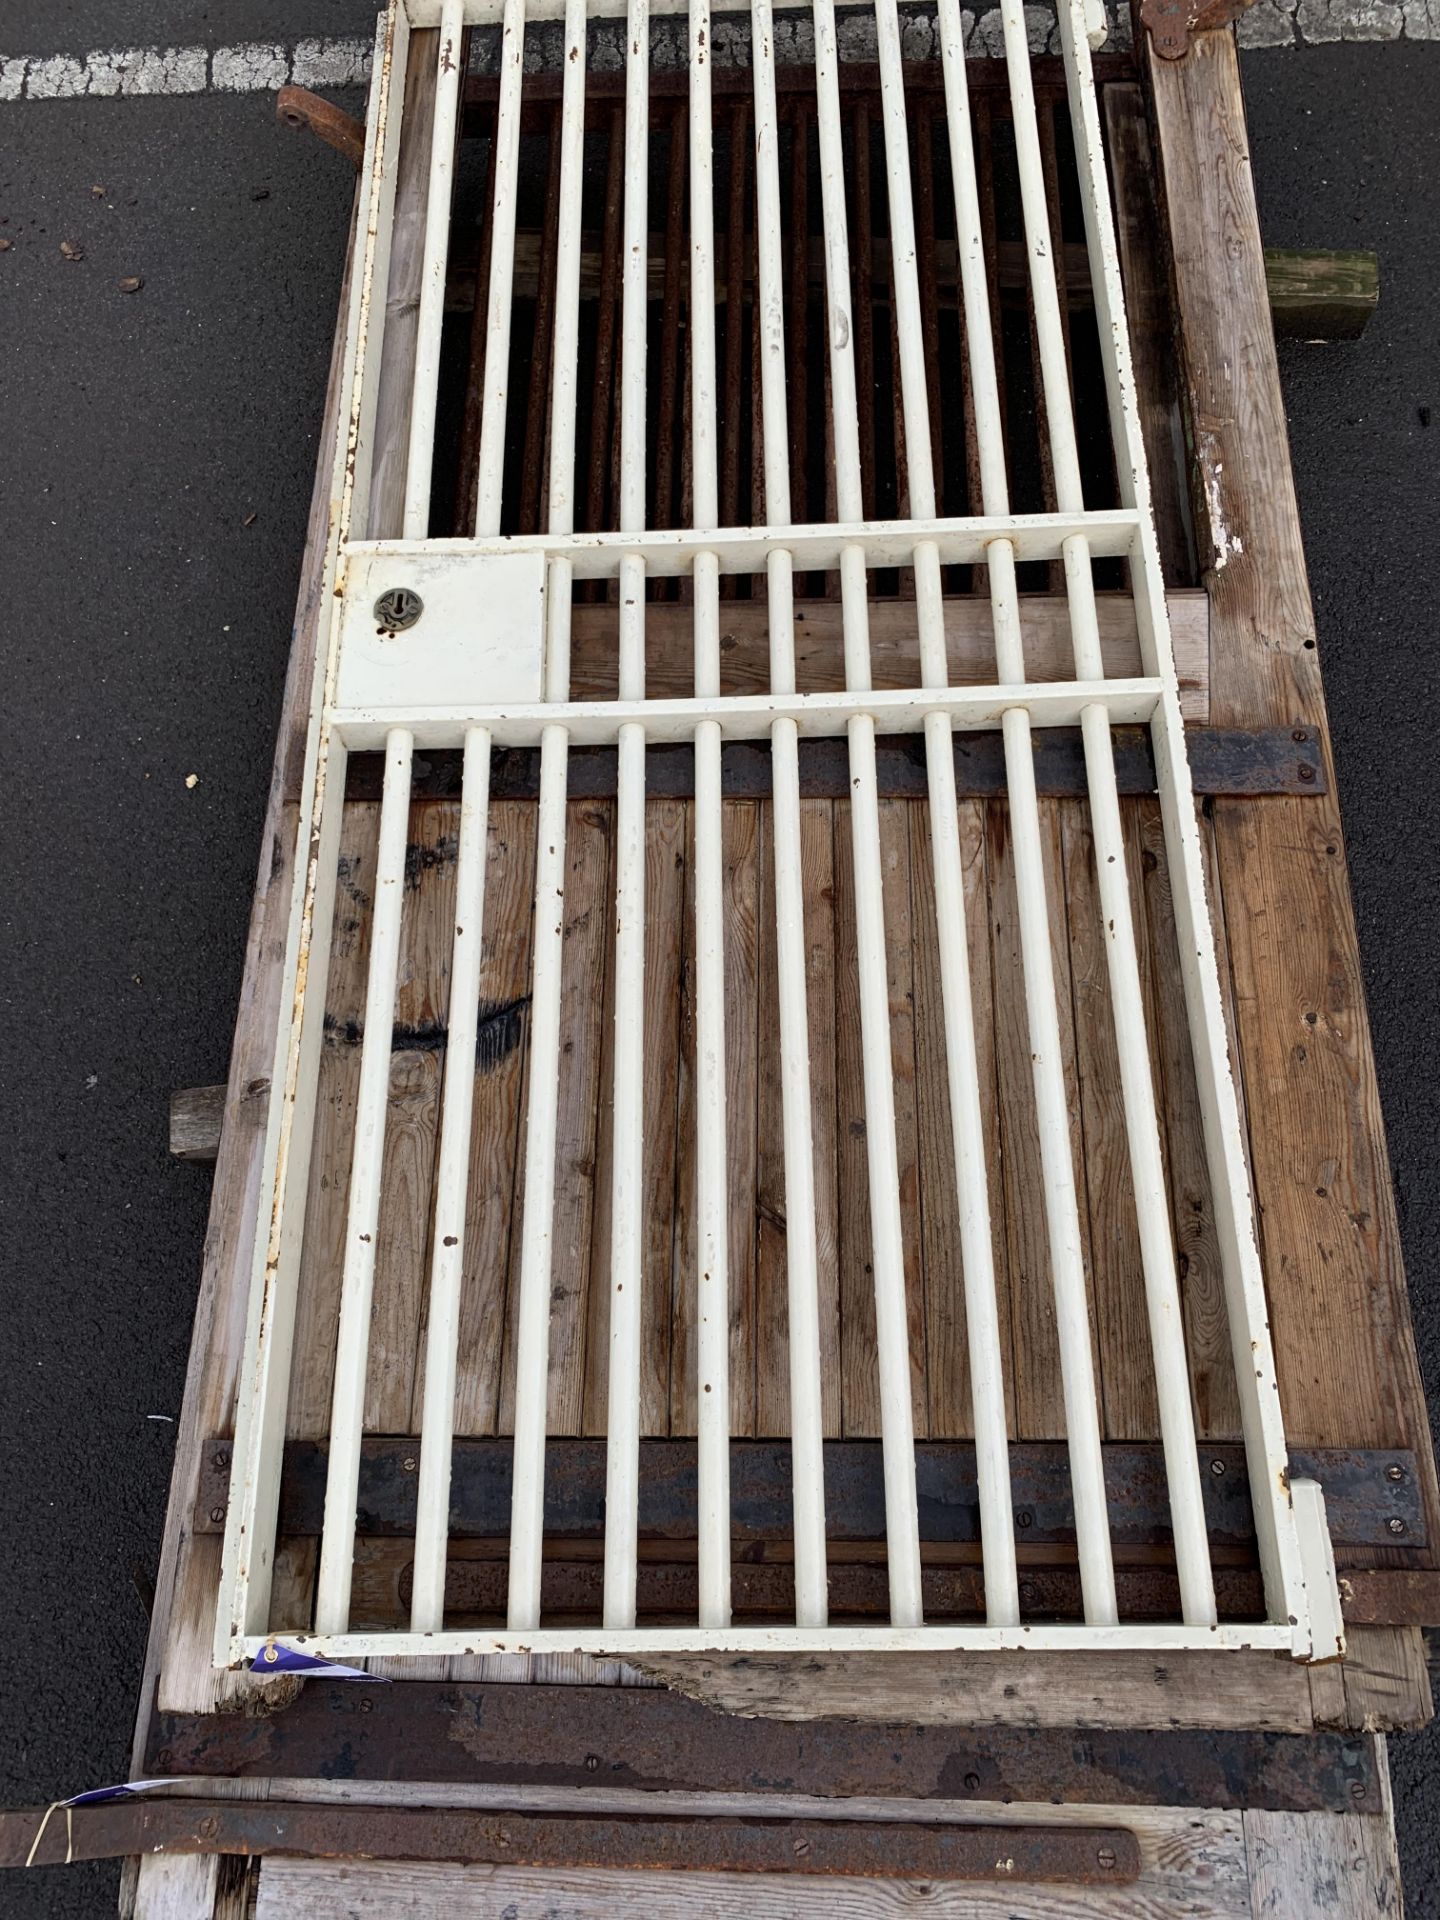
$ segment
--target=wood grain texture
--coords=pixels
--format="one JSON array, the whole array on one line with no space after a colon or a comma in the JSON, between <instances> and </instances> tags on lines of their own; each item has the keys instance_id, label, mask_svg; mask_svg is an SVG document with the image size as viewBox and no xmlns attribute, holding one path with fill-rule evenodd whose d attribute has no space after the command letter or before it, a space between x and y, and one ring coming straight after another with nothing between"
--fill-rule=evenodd
<instances>
[{"instance_id":1,"label":"wood grain texture","mask_svg":"<svg viewBox=\"0 0 1440 1920\"><path fill-rule=\"evenodd\" d=\"M1176 1653L1157 1659L1125 1653L1026 1653L958 1657L951 1655L814 1655L799 1661L785 1655L645 1657L634 1664L690 1696L731 1713L784 1720L844 1717L887 1723L970 1726L1099 1727L1239 1727L1306 1733L1314 1725L1307 1669L1285 1657L1256 1652Z\"/></svg>"},{"instance_id":2,"label":"wood grain texture","mask_svg":"<svg viewBox=\"0 0 1440 1920\"><path fill-rule=\"evenodd\" d=\"M1290 799L1215 802L1217 866L1234 969L1239 1060L1249 1109L1251 1154L1283 1405L1291 1437L1413 1446L1421 1459L1431 1540L1440 1541L1440 1506L1409 1309L1335 793L1317 644L1269 312L1235 42L1228 31L1197 35L1183 61L1158 60L1143 39L1137 50L1149 95L1172 251L1184 374L1196 457L1198 546L1212 607L1211 716L1213 724L1317 726L1324 745L1329 793L1311 807Z\"/></svg>"},{"instance_id":3,"label":"wood grain texture","mask_svg":"<svg viewBox=\"0 0 1440 1920\"><path fill-rule=\"evenodd\" d=\"M227 1119L218 1151L192 1338L136 1721L133 1764L141 1766L154 1703L198 1711L254 1690L247 1676L218 1675L209 1665L222 1542L190 1534L189 1520L203 1444L210 1435L230 1429L242 1354L276 1026L279 1020L284 946L298 826L298 812L288 799L303 743L317 643L322 629L324 559L329 507L330 455L338 432L347 269L331 359L292 640L249 924L226 1096ZM142 1866L137 1899L148 1878Z\"/></svg>"},{"instance_id":4,"label":"wood grain texture","mask_svg":"<svg viewBox=\"0 0 1440 1920\"><path fill-rule=\"evenodd\" d=\"M670 1429L671 1305L674 1288L681 1026L680 991L686 918L687 823L685 802L658 799L646 805L645 888L645 962L642 1207L643 1254L640 1394L642 1434L664 1434ZM610 928L612 948L604 1019L600 1125L590 1278L591 1324L587 1337L585 1431L603 1434L606 1419L613 1149L613 911Z\"/></svg>"},{"instance_id":5,"label":"wood grain texture","mask_svg":"<svg viewBox=\"0 0 1440 1920\"><path fill-rule=\"evenodd\" d=\"M1345 1724L1366 1732L1415 1730L1427 1724L1433 1713L1430 1678L1423 1630L1417 1626L1397 1627L1354 1627L1347 1630L1347 1654L1342 1666L1345 1701Z\"/></svg>"},{"instance_id":6,"label":"wood grain texture","mask_svg":"<svg viewBox=\"0 0 1440 1920\"><path fill-rule=\"evenodd\" d=\"M480 1019L477 1041L463 1263L455 1430L458 1435L496 1432L503 1376L513 1323L512 1237L516 1223L514 1201L522 1152L523 1096L533 924L536 812L533 804L500 801L490 807L480 983Z\"/></svg>"},{"instance_id":7,"label":"wood grain texture","mask_svg":"<svg viewBox=\"0 0 1440 1920\"><path fill-rule=\"evenodd\" d=\"M1170 1867L1128 1888L982 1887L953 1883L766 1876L762 1874L570 1872L518 1868L376 1867L270 1860L262 1863L255 1920L364 1920L403 1911L419 1920L499 1920L607 1920L627 1908L654 1920L890 1920L913 1914L947 1920L1012 1920L1019 1910L1030 1920L1208 1920L1249 1920L1249 1909L1233 1895L1237 1839L1223 1848L1224 1880L1211 1868L1196 1873L1190 1885Z\"/></svg>"},{"instance_id":8,"label":"wood grain texture","mask_svg":"<svg viewBox=\"0 0 1440 1920\"><path fill-rule=\"evenodd\" d=\"M1196 576L1190 523L1189 468L1175 359L1171 346L1174 313L1161 220L1150 129L1140 86L1119 80L1103 88L1102 96L1122 280L1131 339L1135 343L1134 374L1164 580L1170 589L1191 585ZM1178 664L1185 639L1178 596L1171 592L1172 640Z\"/></svg>"},{"instance_id":9,"label":"wood grain texture","mask_svg":"<svg viewBox=\"0 0 1440 1920\"><path fill-rule=\"evenodd\" d=\"M1155 1016L1150 1029L1166 1146L1166 1165L1197 1435L1200 1439L1240 1439L1240 1418L1211 1189L1198 1101L1193 1054L1179 966L1172 889L1158 801L1144 799L1135 808L1150 980L1154 983ZM1223 924L1216 924L1222 995L1228 1007L1233 1005ZM1208 819L1200 815L1201 843L1213 853L1213 840Z\"/></svg>"},{"instance_id":10,"label":"wood grain texture","mask_svg":"<svg viewBox=\"0 0 1440 1920\"><path fill-rule=\"evenodd\" d=\"M726 1170L728 1190L727 1259L729 1278L729 1393L731 1434L754 1434L756 1393L757 1098L760 940L764 900L761 804L755 801L726 804L722 816L724 967ZM696 1145L695 1141L696 973L694 946L694 805L686 806L688 841L682 971L675 1278L672 1306L671 1432L693 1436L697 1421Z\"/></svg>"},{"instance_id":11,"label":"wood grain texture","mask_svg":"<svg viewBox=\"0 0 1440 1920\"><path fill-rule=\"evenodd\" d=\"M1382 1816L1248 1811L1242 1815L1254 1920L1398 1920L1404 1909L1393 1821Z\"/></svg>"},{"instance_id":12,"label":"wood grain texture","mask_svg":"<svg viewBox=\"0 0 1440 1920\"><path fill-rule=\"evenodd\" d=\"M552 1302L547 1403L550 1432L570 1435L582 1433L586 1335L591 1309L591 1224L594 1213L600 1090L599 1073L606 978L612 959L610 912L614 827L613 803L572 803L567 810L567 864L562 971L559 1095L557 1107L555 1203L553 1226Z\"/></svg>"},{"instance_id":13,"label":"wood grain texture","mask_svg":"<svg viewBox=\"0 0 1440 1920\"><path fill-rule=\"evenodd\" d=\"M875 1437L881 1433L868 1156L868 1126L861 1038L850 805L839 801L835 815L835 902L837 965L835 1045L840 1174L841 1391L843 1432L851 1437ZM882 799L878 802L896 1142L915 1437L925 1437L928 1419L924 1379L924 1296L921 1263L918 1132L916 1119L911 876L907 802Z\"/></svg>"},{"instance_id":14,"label":"wood grain texture","mask_svg":"<svg viewBox=\"0 0 1440 1920\"><path fill-rule=\"evenodd\" d=\"M168 1145L171 1155L183 1161L214 1164L224 1117L226 1089L223 1084L176 1089L170 1097Z\"/></svg>"},{"instance_id":15,"label":"wood grain texture","mask_svg":"<svg viewBox=\"0 0 1440 1920\"><path fill-rule=\"evenodd\" d=\"M970 1437L973 1432L969 1354L959 1233L959 1198L949 1106L949 1068L933 885L934 866L929 806L922 802L911 809L917 1111L921 1159L923 1259L926 1311L926 1378L929 1435L936 1439ZM972 1008L985 1147L992 1245L1008 1412L1013 1421L1013 1356L1010 1349L1011 1311L996 1065L984 803L961 801L958 812Z\"/></svg>"},{"instance_id":16,"label":"wood grain texture","mask_svg":"<svg viewBox=\"0 0 1440 1920\"><path fill-rule=\"evenodd\" d=\"M834 899L834 802L801 800L800 825L814 1191L820 1324L823 1430L828 1438L841 1433L841 1392L836 1077L836 965ZM788 1226L780 1071L778 977L774 889L773 808L763 806L765 889L760 918L758 1101L758 1157L756 1203L756 1433L780 1436L789 1432Z\"/></svg>"},{"instance_id":17,"label":"wood grain texture","mask_svg":"<svg viewBox=\"0 0 1440 1920\"><path fill-rule=\"evenodd\" d=\"M378 382L367 524L370 538L396 537L402 530L413 377L418 338L419 304L424 262L425 216L434 121L439 42L436 28L413 32L409 42L399 148L396 159L395 213L386 292L381 366Z\"/></svg>"},{"instance_id":18,"label":"wood grain texture","mask_svg":"<svg viewBox=\"0 0 1440 1920\"><path fill-rule=\"evenodd\" d=\"M448 1030L450 969L454 927L458 810L452 803L415 803L411 807L385 1132L364 1412L365 1431L394 1432L397 1418L416 1431L423 1391L423 1338L431 1260L432 1185L439 1132L442 1074L451 1068L448 1050L435 1044Z\"/></svg>"}]
</instances>

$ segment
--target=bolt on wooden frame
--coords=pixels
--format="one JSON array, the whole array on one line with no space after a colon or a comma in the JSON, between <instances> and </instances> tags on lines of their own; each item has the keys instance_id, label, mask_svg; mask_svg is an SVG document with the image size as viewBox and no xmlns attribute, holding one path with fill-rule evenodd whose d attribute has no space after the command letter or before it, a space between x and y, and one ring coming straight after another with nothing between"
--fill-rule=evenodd
<instances>
[{"instance_id":1,"label":"bolt on wooden frame","mask_svg":"<svg viewBox=\"0 0 1440 1920\"><path fill-rule=\"evenodd\" d=\"M385 755L365 1018L339 1307L326 1502L310 1650L335 1657L560 1650L1267 1647L1332 1658L1342 1644L1333 1562L1319 1485L1290 1481L1120 287L1084 0L1060 0L1062 42L1120 492L1120 507L1086 510L1021 0L1003 0L1004 42L1045 417L1057 512L1011 512L959 0L937 0L966 350L978 434L981 513L938 518L899 21L894 0L874 0L909 516L866 520L858 426L836 16L833 0L812 0L836 514L833 524L790 525L785 288L771 0L751 0L760 458L768 525L719 527L710 0L566 0L545 533L502 536L525 22L558 17L557 0L395 0L379 22L346 344L346 400L332 492L328 645L321 651L310 728L214 1656L222 1665L264 1655L346 755ZM1119 1620L1031 737L1037 727L1078 726L1082 737L1182 1614L1173 1623ZM794 1503L794 1624L731 1626L722 753L726 740L767 740L771 751ZM925 1624L885 952L876 733L924 735L955 1179L982 1525L985 1621ZM592 1628L540 1624L552 1219L555 1185L568 754L572 744L618 750L611 1228L603 1619ZM1025 1002L1085 1619L1027 1622L1021 1614L954 768L954 732L995 727L1004 738ZM507 1612L504 1630L447 1629L443 1613L492 747L538 746L541 756ZM432 1235L411 1621L408 1630L356 1631L349 1625L364 1400L409 807L415 749L463 748L450 1020ZM843 734L847 741L887 1535L890 1622L872 1627L828 1623L816 1238L803 933L798 743ZM646 745L689 742L695 754L696 1107L699 1617L689 1625L636 1625L642 1228ZM1177 943L1211 1175L1267 1617L1218 1622L1110 729L1116 722L1149 726L1175 901ZM473 538L428 538L454 146L465 26L500 24L486 352ZM688 12L692 525L646 526L646 316L651 12ZM587 23L605 12L627 17L617 528L575 533L582 190ZM374 450L377 383L409 32L439 27L433 131L402 538L368 539L363 504ZM845 683L841 693L796 692L793 583L797 571L839 572ZM692 584L694 695L646 699L645 583L670 576ZM619 697L571 699L568 648L574 583L617 582ZM985 566L997 658L994 684L948 684L942 569ZM869 576L877 568L912 569L919 683L877 691L870 681ZM1017 566L1047 560L1063 567L1074 679L1027 680ZM763 695L720 692L720 581L764 577L770 688ZM1118 680L1102 669L1092 562L1128 561L1144 673Z\"/></svg>"}]
</instances>

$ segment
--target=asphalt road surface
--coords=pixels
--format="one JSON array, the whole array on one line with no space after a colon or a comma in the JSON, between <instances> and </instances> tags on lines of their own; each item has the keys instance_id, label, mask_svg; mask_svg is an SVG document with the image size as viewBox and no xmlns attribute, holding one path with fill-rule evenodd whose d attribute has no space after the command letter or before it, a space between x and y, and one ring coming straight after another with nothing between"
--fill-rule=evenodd
<instances>
[{"instance_id":1,"label":"asphalt road surface","mask_svg":"<svg viewBox=\"0 0 1440 1920\"><path fill-rule=\"evenodd\" d=\"M205 1223L209 1177L166 1156L169 1091L225 1077L352 187L340 160L275 128L268 95L0 104L0 344L0 870L1 1130L10 1166L0 1191L0 1296L7 1373L0 1403L0 1630L4 1656L0 1796L14 1806L125 1777ZM1440 114L1440 45L1389 44L1246 55L1245 71L1263 225L1272 243L1374 246L1382 258L1382 307L1360 343L1281 350L1382 1089L1423 1364L1440 1406L1440 1197L1434 1177L1440 809L1432 768L1440 473ZM1428 1735L1391 1743L1410 1914L1440 1912L1440 1740ZM8 0L0 35L13 52L69 51L156 38L153 11L138 0L71 6ZM55 1919L113 1913L116 1869L101 1865L0 1881L0 1914ZM268 7L175 0L164 21L169 43L267 38ZM311 0L294 33L365 33L374 15L346 0Z\"/></svg>"}]
</instances>

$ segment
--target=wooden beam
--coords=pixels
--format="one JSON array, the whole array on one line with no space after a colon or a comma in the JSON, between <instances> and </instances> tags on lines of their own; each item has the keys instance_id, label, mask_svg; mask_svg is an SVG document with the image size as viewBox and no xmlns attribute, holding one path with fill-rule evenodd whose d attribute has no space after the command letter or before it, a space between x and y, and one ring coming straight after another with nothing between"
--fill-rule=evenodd
<instances>
[{"instance_id":1,"label":"wooden beam","mask_svg":"<svg viewBox=\"0 0 1440 1920\"><path fill-rule=\"evenodd\" d=\"M1285 423L1233 33L1198 33L1181 61L1158 60L1142 35L1136 50L1149 95L1173 260L1180 343L1195 464L1198 547L1212 605L1211 708L1212 724L1318 726L1324 741L1330 791L1312 808L1295 799L1213 802L1219 887L1234 983L1238 1061L1248 1111L1251 1160L1286 1427L1293 1442L1414 1447L1434 1530L1436 1474L1411 1323L1326 724L1319 655ZM1386 1707L1402 1725L1430 1705L1412 1680L1409 1699Z\"/></svg>"}]
</instances>

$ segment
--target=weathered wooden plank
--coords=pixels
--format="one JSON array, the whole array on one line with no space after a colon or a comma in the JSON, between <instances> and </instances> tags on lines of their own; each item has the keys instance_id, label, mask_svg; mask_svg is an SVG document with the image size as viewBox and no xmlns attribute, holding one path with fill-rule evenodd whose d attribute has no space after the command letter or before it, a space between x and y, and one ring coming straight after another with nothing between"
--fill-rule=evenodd
<instances>
[{"instance_id":1,"label":"weathered wooden plank","mask_svg":"<svg viewBox=\"0 0 1440 1920\"><path fill-rule=\"evenodd\" d=\"M1357 1626L1347 1632L1347 1654L1342 1666L1347 1725L1368 1732L1415 1730L1427 1724L1434 1712L1423 1631L1417 1626Z\"/></svg>"},{"instance_id":2,"label":"weathered wooden plank","mask_svg":"<svg viewBox=\"0 0 1440 1920\"><path fill-rule=\"evenodd\" d=\"M730 1187L728 1254L730 1270L730 1387L732 1432L754 1433L759 1355L755 1346L758 1164L758 1077L760 1049L773 1043L773 1032L763 1034L759 1025L759 954L762 922L774 919L769 907L773 878L767 871L760 805L725 807L722 824L724 865L727 1170Z\"/></svg>"},{"instance_id":3,"label":"weathered wooden plank","mask_svg":"<svg viewBox=\"0 0 1440 1920\"><path fill-rule=\"evenodd\" d=\"M428 802L411 806L384 1147L364 1414L366 1431L393 1432L399 1419L410 1429L417 1425L423 1385L423 1336L430 1266L431 1189L438 1141L442 1073L448 1069L448 1050L438 1045L448 1024L450 963L455 911L457 809L453 804ZM377 1010L367 1009L367 1020L381 1017Z\"/></svg>"},{"instance_id":4,"label":"weathered wooden plank","mask_svg":"<svg viewBox=\"0 0 1440 1920\"><path fill-rule=\"evenodd\" d=\"M1239 1438L1240 1420L1208 1166L1206 1161L1191 1041L1179 967L1172 892L1158 801L1142 800L1135 803L1151 975L1155 983L1156 1011L1151 1040L1157 1056L1157 1081L1165 1127L1166 1161L1197 1437L1221 1440ZM1230 1002L1228 952L1223 943L1223 926L1216 924L1223 997ZM1202 845L1213 846L1208 821L1201 817Z\"/></svg>"},{"instance_id":5,"label":"weathered wooden plank","mask_svg":"<svg viewBox=\"0 0 1440 1920\"><path fill-rule=\"evenodd\" d=\"M832 1438L841 1432L839 1233L837 1167L835 853L834 804L827 800L801 799L800 806L813 1167L820 1308L821 1374L824 1433ZM787 1214L778 1043L778 994L774 890L773 811L764 807L764 863L767 882L760 932L757 1218L756 1247L756 1433L789 1433Z\"/></svg>"},{"instance_id":6,"label":"weathered wooden plank","mask_svg":"<svg viewBox=\"0 0 1440 1920\"><path fill-rule=\"evenodd\" d=\"M396 164L395 209L385 301L382 360L377 388L368 520L370 537L394 537L401 533L426 225L425 218L434 122L439 43L438 30L425 28L412 34L407 55L403 112Z\"/></svg>"},{"instance_id":7,"label":"weathered wooden plank","mask_svg":"<svg viewBox=\"0 0 1440 1920\"><path fill-rule=\"evenodd\" d=\"M180 1160L197 1163L213 1163L217 1154L225 1107L226 1089L223 1084L176 1089L170 1097L168 1145L171 1155Z\"/></svg>"},{"instance_id":8,"label":"weathered wooden plank","mask_svg":"<svg viewBox=\"0 0 1440 1920\"><path fill-rule=\"evenodd\" d=\"M582 1433L586 1341L591 1311L591 1225L594 1214L605 984L612 958L611 915L614 808L605 802L579 802L567 807L565 926L562 981L559 1092L557 1115L555 1206L553 1219L549 1369L547 1400L549 1430L557 1435ZM513 1369L508 1397L513 1402Z\"/></svg>"},{"instance_id":9,"label":"weathered wooden plank","mask_svg":"<svg viewBox=\"0 0 1440 1920\"><path fill-rule=\"evenodd\" d=\"M641 1434L663 1434L670 1428L671 1304L674 1289L681 979L685 918L687 823L685 802L655 799L646 806L645 896L644 1227L641 1359ZM585 1423L588 1432L604 1432L606 1416L612 1151L610 1117L613 1064L613 982L607 974L602 1103L590 1281L592 1324L587 1336Z\"/></svg>"},{"instance_id":10,"label":"weathered wooden plank","mask_svg":"<svg viewBox=\"0 0 1440 1920\"><path fill-rule=\"evenodd\" d=\"M1195 577L1188 494L1188 461L1174 356L1168 347L1175 318L1158 204L1151 136L1140 86L1118 81L1102 91L1121 269L1130 332L1139 349L1134 356L1134 374L1164 578L1169 587L1189 586ZM1178 660L1187 639L1182 618L1172 620L1172 639ZM1178 595L1170 594L1172 617L1182 612Z\"/></svg>"},{"instance_id":11,"label":"weathered wooden plank","mask_svg":"<svg viewBox=\"0 0 1440 1920\"><path fill-rule=\"evenodd\" d=\"M1404 1908L1393 1821L1386 1816L1248 1811L1243 1816L1253 1920L1398 1920Z\"/></svg>"},{"instance_id":12,"label":"weathered wooden plank","mask_svg":"<svg viewBox=\"0 0 1440 1920\"><path fill-rule=\"evenodd\" d=\"M549 1920L562 1911L569 1920L606 1920L628 1908L659 1920L864 1920L887 1920L904 1915L1013 1920L1020 1889L976 1886L936 1880L921 1883L755 1874L582 1872L516 1868L352 1866L276 1859L262 1862L255 1920L362 1920L403 1910L421 1920L500 1920ZM1228 1835L1213 1848L1226 1867L1223 1877L1211 1866L1183 1879L1167 1867L1126 1888L1024 1887L1027 1920L1179 1920L1249 1920L1249 1909L1230 1894L1244 1850L1238 1836Z\"/></svg>"},{"instance_id":13,"label":"weathered wooden plank","mask_svg":"<svg viewBox=\"0 0 1440 1920\"><path fill-rule=\"evenodd\" d=\"M200 1711L255 1688L247 1676L218 1675L210 1664L214 1606L220 1567L220 1541L194 1537L186 1520L207 1436L230 1427L243 1346L275 1032L280 1010L284 937L293 875L298 814L288 799L303 746L310 685L325 608L323 582L331 478L329 454L338 434L348 276L347 265L323 411L294 628L249 925L226 1099L228 1121L219 1148L162 1545L137 1712L133 1765L140 1768L156 1703ZM143 1862L136 1890L136 1912L144 1913L151 1879Z\"/></svg>"},{"instance_id":14,"label":"weathered wooden plank","mask_svg":"<svg viewBox=\"0 0 1440 1920\"><path fill-rule=\"evenodd\" d=\"M510 1341L511 1238L517 1177L522 1152L523 1082L533 924L536 812L530 803L500 801L491 805L488 835L480 997L464 1248L459 1347L463 1360L457 1379L455 1434L491 1433L497 1430L504 1368Z\"/></svg>"},{"instance_id":15,"label":"weathered wooden plank","mask_svg":"<svg viewBox=\"0 0 1440 1920\"><path fill-rule=\"evenodd\" d=\"M725 802L722 815L725 987L726 1165L728 1188L727 1249L730 1289L730 1422L733 1435L754 1433L757 1354L754 1346L756 1249L758 972L762 919L768 908L762 883L761 802ZM693 809L687 809L692 831L686 877L684 962L682 975L675 1288L672 1309L671 1432L696 1433L697 1403L696 1347L695 1020Z\"/></svg>"},{"instance_id":16,"label":"weathered wooden plank","mask_svg":"<svg viewBox=\"0 0 1440 1920\"><path fill-rule=\"evenodd\" d=\"M924 1281L926 1300L926 1376L930 1436L936 1439L968 1436L973 1432L969 1362L958 1224L959 1206L949 1105L948 1064L933 887L933 856L928 805L918 804L911 809L912 888L914 901L917 1104L920 1142ZM1011 1317L999 1111L997 1098L989 895L985 861L984 804L961 801L958 812L978 1075L980 1083L995 1275L1004 1358L1007 1403L1013 1420L1013 1359L1010 1349Z\"/></svg>"},{"instance_id":17,"label":"weathered wooden plank","mask_svg":"<svg viewBox=\"0 0 1440 1920\"><path fill-rule=\"evenodd\" d=\"M1307 1670L1295 1662L1262 1653L1176 1654L1161 1663L1118 1652L992 1654L982 1660L956 1661L953 1656L819 1655L798 1663L783 1656L757 1655L735 1663L700 1655L644 1658L635 1664L689 1696L732 1713L786 1721L833 1717L918 1725L1074 1727L1233 1727L1305 1732L1313 1725Z\"/></svg>"},{"instance_id":18,"label":"weathered wooden plank","mask_svg":"<svg viewBox=\"0 0 1440 1920\"><path fill-rule=\"evenodd\" d=\"M1062 1906L1036 1906L1036 1898L1049 1898L1047 1890L1024 1888L1024 1912L1041 1920L1101 1914L1117 1920L1166 1920L1183 1914L1191 1920L1252 1920L1241 1814L1168 1808L1138 1808L1126 1810L1125 1823L1140 1844L1142 1877L1130 1890L1107 1889L1104 1905L1082 1888L1067 1889ZM372 1903L370 1874L391 1869L323 1867L318 1863L266 1861L263 1876L275 1876L259 1913L366 1915L397 1910L405 1900L377 1881ZM1006 1827L1034 1820L1056 1825L1095 1827L1115 1818L1113 1807L1008 1805L980 1802L940 1809L927 1802L925 1817L963 1817L994 1826L1000 1839ZM706 1913L757 1912L770 1920L783 1913L803 1920L827 1910L822 1901L840 1893L853 1903L864 1887L832 1879L807 1885L805 1906L734 1907L728 1895L743 1896L744 1889L732 1880L718 1898L682 1911ZM652 1901L673 1897L666 1889L675 1879L682 1890L702 1885L695 1877L669 1875L664 1886L634 1875L639 1912L665 1912ZM471 1879L476 1904L446 1908L446 1912L491 1914L500 1910L489 1898L494 1882ZM340 1904L310 1907L323 1874L333 1871L344 1894L326 1895ZM707 1800L686 1799L685 1811L732 1812L735 1801L723 1795ZM968 1912L1014 1915L1021 1890L1013 1888L1004 1904L962 1909ZM753 1797L762 1818L799 1804L775 1796ZM886 1811L869 1802L850 1801L845 1807L857 1817L873 1817ZM357 1790L343 1783L313 1783L321 1793L351 1795ZM403 1907L419 1914L440 1910L421 1904ZM889 1910L850 1907L828 1910L884 1913ZM413 1883L406 1881L404 1895L413 1898ZM287 1874L283 1893L278 1890L282 1869ZM412 1790L438 1798L437 1789Z\"/></svg>"},{"instance_id":19,"label":"weathered wooden plank","mask_svg":"<svg viewBox=\"0 0 1440 1920\"><path fill-rule=\"evenodd\" d=\"M1313 808L1282 800L1264 808L1217 804L1214 817L1250 1125L1252 1170L1261 1207L1261 1240L1274 1310L1273 1329L1288 1431L1298 1443L1341 1437L1357 1444L1405 1444L1414 1416L1403 1400L1409 1371L1400 1364L1410 1329L1383 1122L1370 1045L1338 818L1328 797Z\"/></svg>"},{"instance_id":20,"label":"weathered wooden plank","mask_svg":"<svg viewBox=\"0 0 1440 1920\"><path fill-rule=\"evenodd\" d=\"M1291 1436L1415 1445L1420 1452L1432 1525L1437 1506L1434 1468L1410 1318L1333 780L1314 808L1294 800L1215 802L1217 858L1236 989L1237 1028L1282 1400ZM1235 44L1228 32L1197 35L1184 61L1157 60L1142 40L1139 53L1150 96L1173 253L1182 350L1198 473L1197 527L1212 603L1211 713L1216 723L1318 725L1329 757L1320 670L1270 317Z\"/></svg>"}]
</instances>

